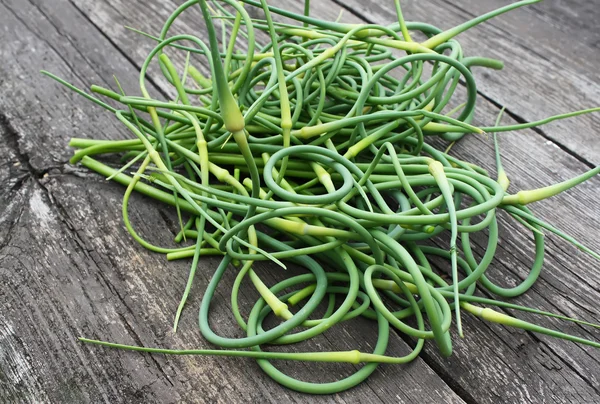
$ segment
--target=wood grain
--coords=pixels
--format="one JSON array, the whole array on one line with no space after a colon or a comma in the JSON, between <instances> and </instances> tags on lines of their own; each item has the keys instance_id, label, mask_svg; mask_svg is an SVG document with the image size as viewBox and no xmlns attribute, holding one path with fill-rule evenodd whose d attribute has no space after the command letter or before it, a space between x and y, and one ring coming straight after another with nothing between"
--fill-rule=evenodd
<instances>
[{"instance_id":1,"label":"wood grain","mask_svg":"<svg viewBox=\"0 0 600 404\"><path fill-rule=\"evenodd\" d=\"M600 402L600 353L591 348L465 318L465 340L456 339L454 356L441 359L431 346L420 359L407 366L383 366L364 384L344 394L316 398L287 391L268 379L252 361L219 358L151 356L86 346L75 342L78 334L146 346L209 347L197 331L195 311L216 260L206 259L177 335L169 328L187 276L188 262L166 262L163 257L144 250L129 237L120 220L121 188L66 163L71 153L65 146L70 136L123 138L122 129L102 110L81 105L80 98L37 73L43 67L84 88L93 83L114 87L111 75L116 74L125 88L135 94L138 67L153 44L122 28L124 24L151 31L178 2L58 0L0 0L1 56L13 62L0 65L0 289L0 402L303 402L311 399L327 402L465 402L474 403L519 402ZM588 54L597 44L593 8L580 1L567 8L561 2L548 0L523 13L516 12L460 37L469 53L520 61L499 74L477 71L481 94L479 122L492 122L498 111L497 104L507 105L515 118L529 120L572 109L600 104L594 55ZM600 148L593 138L600 128L596 117L588 117L517 134L502 134L502 148L513 191L549 184L583 172L590 162L600 162ZM540 281L517 303L599 322L597 262L553 236L548 236L548 258ZM600 207L596 198L600 181L595 179L568 193L534 206L539 215L597 251ZM500 247L491 272L498 283L507 284L525 276L531 250L528 232L503 219ZM496 1L422 2L403 1L406 15L446 27L505 2ZM156 233L155 228L176 228L173 212L137 195L131 217L137 229L157 243L171 244L172 232ZM357 321L347 331L336 329L297 349L370 347L375 337L366 322ZM394 21L389 3L348 1L344 21L360 22L363 17L382 23ZM452 153L493 170L491 142L485 137L471 137L453 147ZM321 380L349 373L351 366L286 363L294 375L311 380ZM596 340L600 333L575 325L513 312L521 318ZM225 292L215 301L215 329L228 336L233 328ZM341 6L330 1L313 2L313 14L335 20ZM149 88L159 96L172 90L151 70ZM402 354L408 347L399 335L390 341L390 354ZM197 13L183 17L180 29L197 29ZM264 265L260 273L274 280L276 271ZM301 3L287 0L280 5L300 11ZM248 291L242 300L248 305L257 297ZM561 55L580 61L565 67ZM475 240L484 249L485 234ZM516 41L530 33L534 39ZM545 56L538 60L532 48ZM563 34L550 36L555 28Z\"/></svg>"},{"instance_id":2,"label":"wood grain","mask_svg":"<svg viewBox=\"0 0 600 404\"><path fill-rule=\"evenodd\" d=\"M2 347L0 358L1 401L46 402L257 402L302 402L305 396L281 388L264 375L253 361L216 358L178 358L122 352L79 344L75 338L80 335L149 346L208 347L195 326L195 310L216 261L206 259L189 305L176 336L170 331L173 315L185 284L189 262L166 263L164 257L142 250L128 235L119 218L122 188L64 164L70 153L65 146L75 127L78 136L114 138L122 136L111 117L97 109L90 115L87 108L75 106L82 100L37 73L41 66L84 88L95 82L109 85L113 66L126 87L137 81L135 67L71 3L59 2L1 3L0 18L11 46L2 48L2 56L18 61L13 66L3 66L5 93L0 102L3 113L2 132L5 143L0 178L14 189L2 195L3 227L0 263L2 270L0 303L4 309L0 320ZM464 402L421 359L403 368L381 367L369 381L347 393L319 399L325 402L371 402L408 401L417 397L422 401ZM131 219L142 234L161 244L171 244L172 232L157 235L154 229L174 226L173 214L150 201L136 197ZM305 350L359 347L366 349L376 340L373 330L360 321L345 330L331 330L321 339L299 347ZM351 365L318 366L299 363L287 365L296 376L315 381L331 380L354 369ZM227 335L234 326L224 293L215 304L216 331ZM393 334L389 351L399 355L407 351L407 344ZM243 303L250 304L256 296L247 296ZM409 386L401 391L393 387L397 385ZM26 79L38 84L24 85ZM233 273L225 282L231 285Z\"/></svg>"},{"instance_id":3,"label":"wood grain","mask_svg":"<svg viewBox=\"0 0 600 404\"><path fill-rule=\"evenodd\" d=\"M598 75L600 32L597 28L597 21L600 16L600 8L592 6L593 2L548 0L531 7L523 7L480 25L458 36L466 55L474 55L495 58L505 62L505 67L501 72L473 69L480 93L523 121L534 121L549 116L575 110L595 107L600 104L600 83ZM513 2L506 0L469 0L463 1L409 0L402 3L404 17L410 21L424 21L446 30L479 15ZM600 113L562 122L556 122L539 128L539 133L588 162L600 164L600 143L595 140L600 128ZM359 0L335 1L340 5L366 20L382 24L397 22L392 2L367 2Z\"/></svg>"},{"instance_id":4,"label":"wood grain","mask_svg":"<svg viewBox=\"0 0 600 404\"><path fill-rule=\"evenodd\" d=\"M463 390L472 394L477 402L495 403L499 400L506 402L595 402L600 394L599 373L592 370L600 368L600 352L595 349L526 332L488 324L469 318L464 340L456 338L455 355L445 360L431 350L427 362L436 370L454 375L453 381ZM600 286L597 275L599 265L595 260L553 235L546 235L547 253L543 271L538 281L526 294L512 301L527 306L597 322L600 316L596 308ZM587 169L585 165L532 131L524 131L514 134L503 134L500 138L504 166L512 183L509 190L531 189L562 180L579 174ZM596 177L589 182L553 199L534 204L530 207L540 217L566 232L594 250L600 250L600 244L595 233L587 230L600 228L600 205L594 198L600 186L600 179ZM532 262L533 246L531 234L513 220L502 214L500 224L500 245L488 273L497 284L514 287L516 280L524 279ZM452 154L474 162L494 173L493 145L489 137L471 136L453 147ZM598 330L509 310L510 314L547 327L560 330L594 340L600 337ZM493 119L498 111L492 105L481 103L479 111L483 120ZM484 251L488 238L480 233L473 238L480 254ZM535 152L535 158L531 158L531 151ZM511 123L507 117L503 123Z\"/></svg>"}]
</instances>

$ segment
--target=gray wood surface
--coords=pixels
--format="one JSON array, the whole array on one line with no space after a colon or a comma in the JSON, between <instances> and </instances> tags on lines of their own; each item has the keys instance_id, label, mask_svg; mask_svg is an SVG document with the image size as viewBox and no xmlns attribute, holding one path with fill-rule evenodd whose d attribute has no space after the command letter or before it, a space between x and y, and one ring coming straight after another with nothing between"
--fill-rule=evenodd
<instances>
[{"instance_id":1,"label":"gray wood surface","mask_svg":"<svg viewBox=\"0 0 600 404\"><path fill-rule=\"evenodd\" d=\"M506 106L508 112L525 121L532 121L569 110L589 108L597 105L600 97L600 72L597 67L600 62L600 30L598 26L598 5L597 1L575 0L546 0L540 3L510 12L476 27L458 37L466 53L496 58L505 62L505 68L500 74L475 68L479 91L496 105ZM443 29L449 28L476 16L514 2L507 0L459 0L455 1L431 0L410 0L402 3L404 12L409 20L426 21ZM600 129L600 116L596 114L578 119L554 123L543 127L538 133L587 162L600 164L600 143L596 141L595 135ZM387 2L352 0L334 0L351 12L370 21L381 23L395 22L395 14Z\"/></svg>"},{"instance_id":2,"label":"gray wood surface","mask_svg":"<svg viewBox=\"0 0 600 404\"><path fill-rule=\"evenodd\" d=\"M122 138L124 134L114 119L38 73L44 67L83 88L95 84L111 86L114 73L127 89L136 89L138 67L153 44L122 28L126 24L151 32L179 2L108 0L0 0L0 178L0 402L292 402L314 400L329 402L458 402L481 403L512 402L600 402L600 352L591 348L465 318L465 340L456 339L454 356L444 360L430 346L420 359L407 366L383 366L364 384L350 391L330 397L313 397L290 392L275 384L250 360L216 358L151 356L80 345L75 338L82 335L148 346L209 347L197 331L195 310L208 280L200 270L189 307L175 336L169 327L187 276L188 262L170 262L139 247L128 235L120 219L121 188L66 162L72 152L66 147L69 137ZM501 58L508 64L503 72L476 71L481 94L478 123L492 123L500 106L507 106L507 124L511 119L530 120L574 109L600 105L598 7L589 6L594 2L548 0L527 9L518 10L461 36L466 53ZM501 137L505 166L514 190L540 186L571 177L600 162L600 114ZM599 322L599 264L556 237L547 236L548 250L544 273L531 291L516 301L535 307ZM600 250L600 204L595 197L600 189L600 179L596 178L564 195L534 205L535 212L593 249ZM455 0L451 2L404 0L403 5L407 19L427 21L444 28L508 2L499 0ZM500 247L491 273L502 284L524 276L532 249L528 232L503 221ZM393 2L314 0L313 13L335 20L344 2L345 21L393 22ZM142 197L136 197L131 217L139 231L159 244L169 244L173 233L156 234L155 227L176 229L172 213ZM371 346L375 336L365 324L357 324L347 332L333 330L315 342L297 348L304 351L315 345L337 349ZM490 138L473 136L454 146L452 153L494 170ZM295 374L310 381L347 374L351 366L289 363ZM523 318L589 338L600 340L599 331L518 313ZM225 294L215 307L218 331L229 334L233 323ZM151 93L169 92L162 78L151 74ZM407 347L400 335L391 339L390 354L401 354ZM182 19L182 29L198 26L194 14ZM301 1L279 1L282 7L300 10ZM202 265L214 268L216 260L207 259Z\"/></svg>"}]
</instances>

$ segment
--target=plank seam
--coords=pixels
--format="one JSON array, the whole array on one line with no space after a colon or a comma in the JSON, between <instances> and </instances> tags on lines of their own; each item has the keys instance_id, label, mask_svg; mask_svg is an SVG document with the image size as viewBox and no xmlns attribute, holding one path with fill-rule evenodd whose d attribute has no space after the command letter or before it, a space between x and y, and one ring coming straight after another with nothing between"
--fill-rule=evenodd
<instances>
[{"instance_id":1,"label":"plank seam","mask_svg":"<svg viewBox=\"0 0 600 404\"><path fill-rule=\"evenodd\" d=\"M139 71L142 67L129 55L109 36L80 8L75 4L73 0L69 0L69 3L80 13L82 17L92 25L125 59L129 63L133 66ZM145 79L156 88L158 92L160 92L162 96L168 99L169 97L166 91L164 91L148 74Z\"/></svg>"},{"instance_id":2,"label":"plank seam","mask_svg":"<svg viewBox=\"0 0 600 404\"><path fill-rule=\"evenodd\" d=\"M594 164L568 147L557 140L551 137L538 127L533 127L531 129L546 140L553 143L555 145L561 150L584 164L590 168L595 168ZM359 18L368 23L375 23L375 22L340 0L333 0L334 3L340 6L358 18ZM506 108L504 112L520 123L528 123L528 121L510 109ZM500 109L503 105L489 96L479 90L476 93ZM492 24L493 27L504 32L502 29ZM461 80L461 84L464 85L464 84ZM528 47L527 49L531 51Z\"/></svg>"},{"instance_id":3,"label":"plank seam","mask_svg":"<svg viewBox=\"0 0 600 404\"><path fill-rule=\"evenodd\" d=\"M538 127L533 127L530 129L539 135L546 140L550 142L558 148L588 167L592 169L597 166L593 163L569 148L557 140L553 138L546 134L543 130ZM529 122L518 114L514 112L509 108L505 108L505 113L516 121L521 124L527 123ZM478 91L478 94L495 106L500 109L504 107L503 105L485 94Z\"/></svg>"},{"instance_id":4,"label":"plank seam","mask_svg":"<svg viewBox=\"0 0 600 404\"><path fill-rule=\"evenodd\" d=\"M0 130L6 144L16 155L19 162L27 171L17 183L21 185L25 184L28 179L30 179L39 185L40 189L44 192L49 203L56 211L59 220L70 235L71 239L80 247L82 252L99 268L101 268L101 263L97 262L93 256L84 248L85 244L81 239L71 224L68 218L68 214L60 204L58 204L46 186L42 183L41 179L47 176L48 172L55 167L51 167L42 171L36 171L30 164L30 158L28 154L21 151L19 140L20 136L18 131L11 124L7 115L0 113ZM9 226L5 240L0 245L0 251L9 245L12 238L12 232L20 220L25 210L25 205L23 204L16 219ZM127 305L125 301L115 288L100 270L98 272L103 279L127 309L129 312L133 312ZM120 314L126 328L139 345L143 345L139 336L132 327L124 316ZM174 385L160 364L155 357L151 356L151 359L154 363L158 371L164 376L165 380L173 386ZM14 185L10 191L14 191Z\"/></svg>"},{"instance_id":5,"label":"plank seam","mask_svg":"<svg viewBox=\"0 0 600 404\"><path fill-rule=\"evenodd\" d=\"M593 390L599 394L600 394L598 387L594 385L592 381L580 372L564 359L562 355L558 352L549 344L538 336L538 334L524 329L524 333L537 343L540 348L543 347L553 354L555 359L556 359L570 369L584 382ZM566 313L547 299L541 293L535 293L551 306L556 308L558 313L568 316L570 313ZM520 275L513 271L511 266L499 261L500 265L506 268L514 275L518 277ZM588 329L578 324L577 323L578 328L593 338L593 336ZM510 310L503 308L498 309L511 316L515 316L512 309ZM493 298L494 296L486 290L482 290L482 293L488 298ZM487 328L491 330L495 334L502 340L502 337L496 333L490 325L491 324L486 324ZM476 241L475 242L479 248L485 248ZM527 265L527 264L517 258L522 264ZM507 345L508 349L512 349L508 344ZM511 369L510 368L507 364L507 369ZM500 358L504 363L504 359ZM550 283L549 285L553 287Z\"/></svg>"}]
</instances>

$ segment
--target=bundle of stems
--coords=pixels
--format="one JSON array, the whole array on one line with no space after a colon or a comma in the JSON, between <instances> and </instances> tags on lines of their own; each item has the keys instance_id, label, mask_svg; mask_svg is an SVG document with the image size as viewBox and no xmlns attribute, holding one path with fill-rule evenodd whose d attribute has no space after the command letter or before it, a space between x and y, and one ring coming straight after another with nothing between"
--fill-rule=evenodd
<instances>
[{"instance_id":1,"label":"bundle of stems","mask_svg":"<svg viewBox=\"0 0 600 404\"><path fill-rule=\"evenodd\" d=\"M367 378L380 363L407 363L418 356L426 340L433 340L444 356L452 354L451 326L454 316L457 333L462 337L461 313L466 312L486 320L598 347L599 343L532 324L507 314L504 309L522 310L588 325L596 325L492 298L517 296L527 291L539 277L544 257L544 231L553 232L596 258L600 256L529 211L527 204L561 193L597 174L599 167L577 177L540 189L507 194L508 180L502 166L496 135L600 110L596 108L547 118L537 122L500 126L478 127L472 124L478 94L472 67L502 69L502 62L480 57L465 57L456 35L493 17L538 0L519 1L445 31L425 23L405 22L398 0L394 1L398 22L391 25L357 25L323 21L310 16L309 0L302 15L267 5L266 0L221 1L189 0L174 11L157 36L139 32L157 43L144 62L139 77L141 96L126 95L117 81L117 91L93 85L91 95L49 73L44 72L113 114L132 135L126 140L71 139L70 145L77 149L72 160L126 187L122 207L125 226L139 244L172 260L192 258L190 273L173 325L175 331L197 270L212 271L200 262L203 255L222 256L202 299L198 318L201 334L219 350L178 350L130 346L81 338L85 342L138 351L179 354L253 357L270 377L291 389L312 393L334 393L350 388ZM504 211L532 232L536 252L528 276L511 289L494 284L486 274L498 246L498 211ZM378 340L373 352L264 352L266 344L292 344L310 339L359 316L377 321ZM175 208L182 228L174 241L195 240L192 245L172 249L151 244L134 230L128 216L129 199L134 190ZM497 178L492 178L484 169L436 149L429 140L433 135L454 143L466 134L493 133L496 150ZM270 362L277 359L311 361L365 363L348 378L328 383L310 383L292 378ZM228 338L215 334L208 322L216 289L227 270L238 274L231 290L231 306L238 326L248 334L243 338ZM183 12L199 8L205 21L206 35L168 34ZM146 86L147 69L156 63L177 96L165 101L151 96ZM385 355L391 327L415 340L413 351L402 358ZM247 277L260 296L244 317L238 301L239 289ZM268 286L252 268L255 261L273 261L272 269L285 279ZM125 164L120 168L109 167L92 156L109 153L120 153ZM471 233L487 233L487 245L481 257L473 252ZM291 264L304 268L305 274L289 276L279 268ZM443 248L428 242L449 231L450 243ZM173 53L186 54L184 66L175 67ZM448 263L448 276L431 262L440 259ZM258 8L264 18L250 18L248 7ZM467 94L460 102L457 90L463 84ZM270 317L278 320L270 329L263 323ZM326 308L320 318L313 318L324 304ZM256 41L260 35L266 38L264 45Z\"/></svg>"}]
</instances>

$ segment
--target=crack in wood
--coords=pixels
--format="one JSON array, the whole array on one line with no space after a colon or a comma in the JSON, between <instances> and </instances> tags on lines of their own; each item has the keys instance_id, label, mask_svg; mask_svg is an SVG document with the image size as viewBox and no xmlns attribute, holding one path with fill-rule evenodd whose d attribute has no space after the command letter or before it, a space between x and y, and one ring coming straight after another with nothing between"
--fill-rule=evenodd
<instances>
[{"instance_id":1,"label":"crack in wood","mask_svg":"<svg viewBox=\"0 0 600 404\"><path fill-rule=\"evenodd\" d=\"M19 142L19 134L11 124L8 116L0 111L0 135L4 143L10 150L14 152L21 166L27 171L28 175L39 177L41 173L37 172L30 166L28 154L22 151Z\"/></svg>"}]
</instances>

